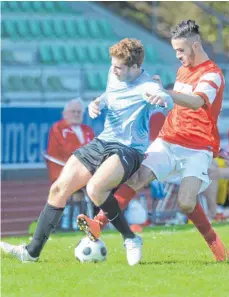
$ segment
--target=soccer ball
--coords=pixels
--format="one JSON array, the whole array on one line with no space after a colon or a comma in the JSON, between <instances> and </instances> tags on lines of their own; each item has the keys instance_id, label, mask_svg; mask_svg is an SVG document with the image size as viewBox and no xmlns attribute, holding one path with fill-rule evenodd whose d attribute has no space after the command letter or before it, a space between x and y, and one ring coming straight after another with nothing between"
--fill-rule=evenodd
<instances>
[{"instance_id":1,"label":"soccer ball","mask_svg":"<svg viewBox=\"0 0 229 297\"><path fill-rule=\"evenodd\" d=\"M74 252L75 256L75 258L81 262L81 263L90 262L101 262L106 260L107 253L107 249L103 241L98 239L98 240L94 242L87 237L83 238L83 240L82 238L76 247Z\"/></svg>"}]
</instances>

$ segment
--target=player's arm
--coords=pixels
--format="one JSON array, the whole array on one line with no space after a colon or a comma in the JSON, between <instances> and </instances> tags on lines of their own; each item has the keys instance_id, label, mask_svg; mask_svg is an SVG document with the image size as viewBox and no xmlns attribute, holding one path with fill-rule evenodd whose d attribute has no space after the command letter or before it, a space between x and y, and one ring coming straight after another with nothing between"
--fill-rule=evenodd
<instances>
[{"instance_id":1,"label":"player's arm","mask_svg":"<svg viewBox=\"0 0 229 297\"><path fill-rule=\"evenodd\" d=\"M171 110L173 107L173 101L171 97L163 88L160 82L156 80L157 81L155 81L145 84L144 88L144 92L143 97L147 102L156 107L158 107L162 109Z\"/></svg>"},{"instance_id":2,"label":"player's arm","mask_svg":"<svg viewBox=\"0 0 229 297\"><path fill-rule=\"evenodd\" d=\"M186 107L196 110L204 105L209 106L212 104L216 97L218 91L222 84L224 79L223 78L222 74L217 72L210 72L203 74L200 78L192 94L177 93L174 91L167 91L172 97L175 103L180 105Z\"/></svg>"},{"instance_id":3,"label":"player's arm","mask_svg":"<svg viewBox=\"0 0 229 297\"><path fill-rule=\"evenodd\" d=\"M184 107L190 108L191 109L196 110L205 104L205 101L200 95L192 94L189 95L184 93L180 93L173 91L166 91L166 93L170 95L172 98L174 103L175 103Z\"/></svg>"}]
</instances>

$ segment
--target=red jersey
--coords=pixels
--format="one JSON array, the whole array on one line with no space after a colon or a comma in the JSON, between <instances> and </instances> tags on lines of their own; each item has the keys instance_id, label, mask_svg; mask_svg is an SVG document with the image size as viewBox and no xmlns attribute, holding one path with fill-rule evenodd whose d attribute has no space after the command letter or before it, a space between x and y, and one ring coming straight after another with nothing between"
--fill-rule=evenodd
<instances>
[{"instance_id":1,"label":"red jersey","mask_svg":"<svg viewBox=\"0 0 229 297\"><path fill-rule=\"evenodd\" d=\"M57 164L62 162L65 163L74 151L79 148L83 146L92 140L95 136L93 130L89 126L81 124L73 126L69 126L64 119L57 122L52 126L50 130L48 143L47 154L46 160L49 160L47 161L49 172L51 182L55 181L59 175L61 170L63 166Z\"/></svg>"},{"instance_id":2,"label":"red jersey","mask_svg":"<svg viewBox=\"0 0 229 297\"><path fill-rule=\"evenodd\" d=\"M160 132L159 137L168 142L180 145L188 148L197 149L201 149L213 151L215 155L219 152L220 139L217 124L218 117L221 109L222 102L225 83L221 69L212 61L209 60L195 67L190 68L181 66L178 71L174 88L175 91L187 94L195 94L200 96L204 99L205 103L203 106L196 110L188 108L175 104L174 107L166 118L165 123Z\"/></svg>"}]
</instances>

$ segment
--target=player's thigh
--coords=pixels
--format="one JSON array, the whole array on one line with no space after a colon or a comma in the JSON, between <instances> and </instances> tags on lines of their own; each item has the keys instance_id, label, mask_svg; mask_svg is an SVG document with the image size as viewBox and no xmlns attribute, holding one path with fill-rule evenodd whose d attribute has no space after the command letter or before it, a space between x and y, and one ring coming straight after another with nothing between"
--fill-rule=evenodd
<instances>
[{"instance_id":1,"label":"player's thigh","mask_svg":"<svg viewBox=\"0 0 229 297\"><path fill-rule=\"evenodd\" d=\"M68 160L64 167L63 168L59 177L56 181L52 186L50 191L49 200L61 200L66 201L72 194L73 193L78 190L85 186L90 179L91 178L91 174L87 168L78 160L76 156L72 155Z\"/></svg>"},{"instance_id":2,"label":"player's thigh","mask_svg":"<svg viewBox=\"0 0 229 297\"><path fill-rule=\"evenodd\" d=\"M141 189L151 181L155 179L156 179L156 177L154 173L153 173L151 169L143 165L141 165L139 169L126 181L126 184L130 187L135 191L137 191Z\"/></svg>"},{"instance_id":3,"label":"player's thigh","mask_svg":"<svg viewBox=\"0 0 229 297\"><path fill-rule=\"evenodd\" d=\"M197 178L200 182L200 187L194 189L197 191L197 195L198 194L202 192L210 185L211 181L209 178L208 171L209 168L212 164L212 160L213 160L211 155L203 151L192 152L194 153L190 156L189 156L183 161L181 173L181 180L188 177L193 177Z\"/></svg>"},{"instance_id":4,"label":"player's thigh","mask_svg":"<svg viewBox=\"0 0 229 297\"><path fill-rule=\"evenodd\" d=\"M103 162L90 180L90 181L87 186L87 191L90 197L91 195L89 194L95 195L95 196L101 192L103 192L101 193L107 192L118 186L121 182L123 178L124 174L124 167L123 167L119 157L116 153L108 158Z\"/></svg>"},{"instance_id":5,"label":"player's thigh","mask_svg":"<svg viewBox=\"0 0 229 297\"><path fill-rule=\"evenodd\" d=\"M142 165L143 165L149 169L150 169L154 176L160 181L162 181L166 179L175 169L175 167L176 163L173 155L170 151L168 145L164 141L160 139L156 139L149 147L146 152L146 158L143 160Z\"/></svg>"}]
</instances>

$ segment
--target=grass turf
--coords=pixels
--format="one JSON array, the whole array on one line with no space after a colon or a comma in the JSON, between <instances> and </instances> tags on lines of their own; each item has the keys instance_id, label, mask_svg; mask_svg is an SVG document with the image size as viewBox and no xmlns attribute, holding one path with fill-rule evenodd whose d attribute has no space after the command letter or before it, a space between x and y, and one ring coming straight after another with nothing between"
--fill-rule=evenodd
<instances>
[{"instance_id":1,"label":"grass turf","mask_svg":"<svg viewBox=\"0 0 229 297\"><path fill-rule=\"evenodd\" d=\"M47 244L38 263L27 263L23 264L7 255L1 254L2 270L2 297L98 297L176 297L180 296L191 297L229 297L229 263L218 263L214 262L212 255L206 244L194 227L187 226L183 227L157 227L146 230L142 235L144 240L144 246L142 263L133 267L128 266L125 257L125 251L122 247L122 238L117 232L104 232L102 238L108 249L108 258L106 262L94 264L80 264L74 258L74 248L82 236L82 233L54 234ZM225 243L229 248L229 224L214 227ZM12 244L28 242L28 237L20 237L3 239Z\"/></svg>"}]
</instances>

